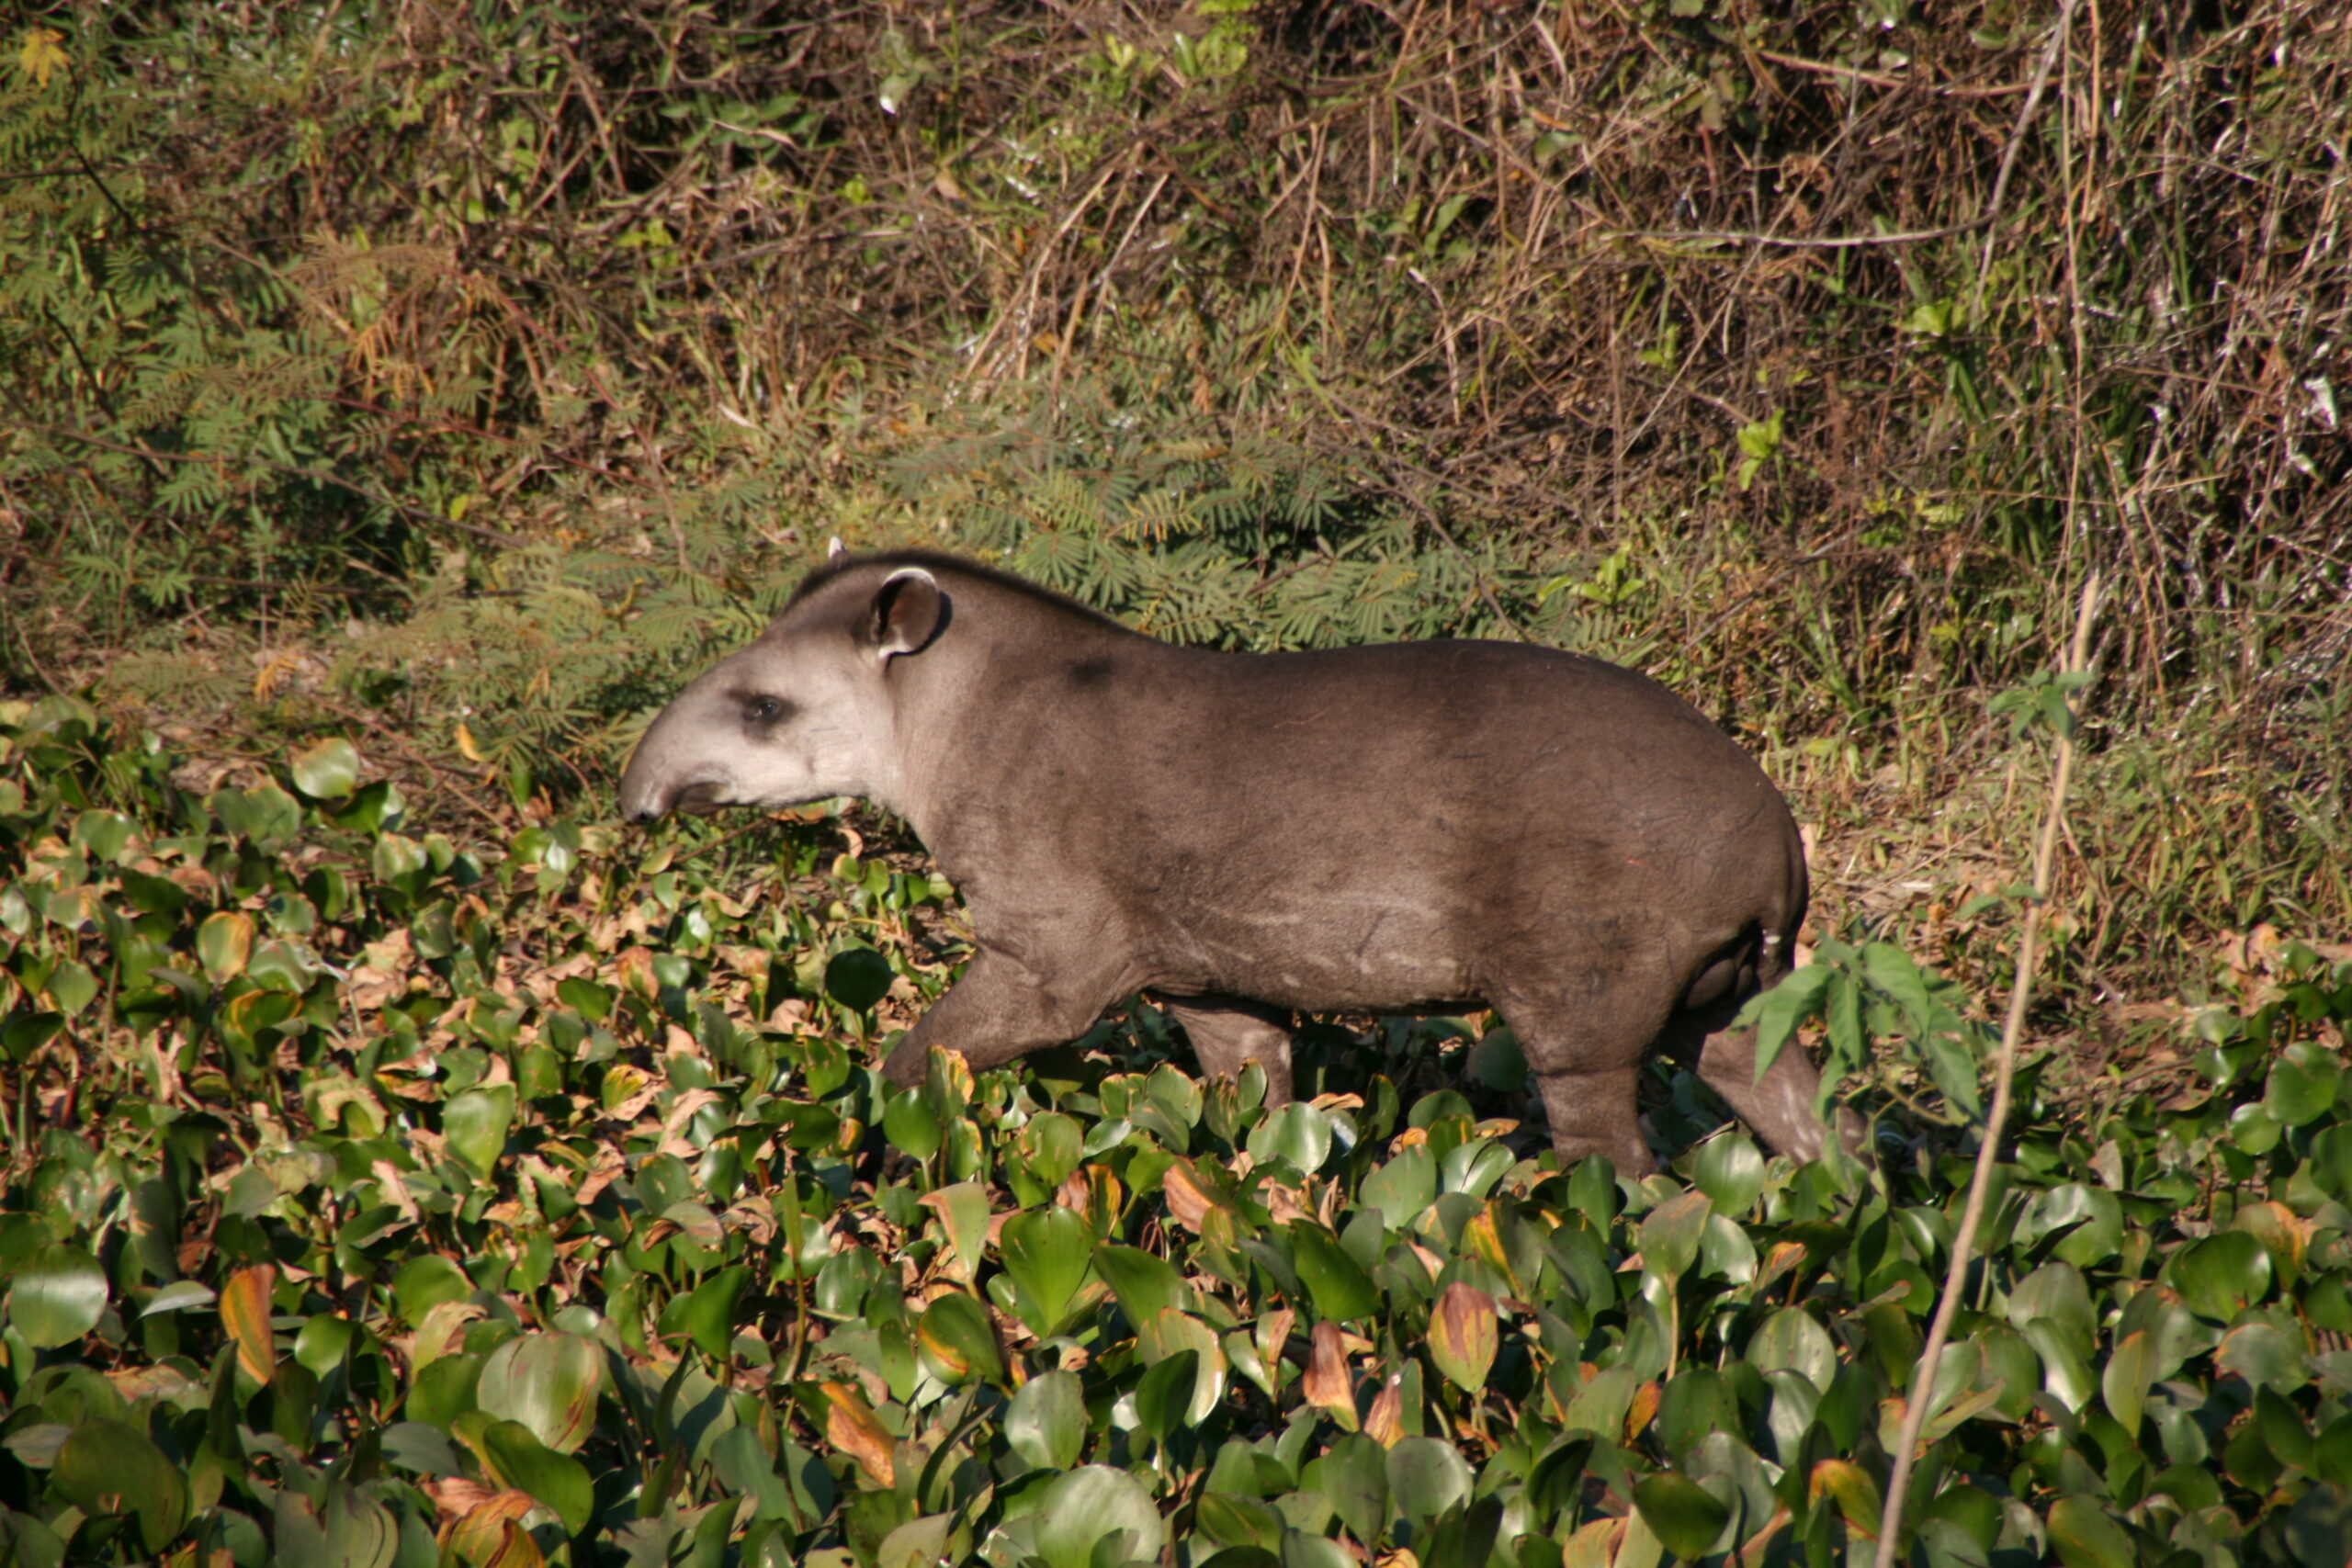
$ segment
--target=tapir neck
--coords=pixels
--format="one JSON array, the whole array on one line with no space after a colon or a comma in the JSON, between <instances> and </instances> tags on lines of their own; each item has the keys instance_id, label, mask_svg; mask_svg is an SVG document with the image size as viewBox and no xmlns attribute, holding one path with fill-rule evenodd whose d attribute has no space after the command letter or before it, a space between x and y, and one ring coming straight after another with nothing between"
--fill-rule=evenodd
<instances>
[{"instance_id":1,"label":"tapir neck","mask_svg":"<svg viewBox=\"0 0 2352 1568\"><path fill-rule=\"evenodd\" d=\"M1149 720L1148 693L1167 682L1172 668L1206 657L1109 624L1057 615L1045 625L1046 609L1016 598L958 617L955 636L923 654L894 660L888 678L893 688L896 779L876 779L872 798L906 820L953 877L962 880L971 854L1035 829L1047 810L1056 777L1089 756L1106 761L1118 748L1111 729Z\"/></svg>"}]
</instances>

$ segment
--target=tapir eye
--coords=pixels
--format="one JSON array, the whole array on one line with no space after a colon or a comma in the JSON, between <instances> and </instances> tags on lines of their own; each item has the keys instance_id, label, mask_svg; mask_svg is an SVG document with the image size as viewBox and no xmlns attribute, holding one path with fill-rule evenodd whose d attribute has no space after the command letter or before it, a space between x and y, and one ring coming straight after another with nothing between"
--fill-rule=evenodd
<instances>
[{"instance_id":1,"label":"tapir eye","mask_svg":"<svg viewBox=\"0 0 2352 1568\"><path fill-rule=\"evenodd\" d=\"M773 695L754 694L746 698L744 710L747 721L763 727L772 727L792 713L794 705L784 699Z\"/></svg>"}]
</instances>

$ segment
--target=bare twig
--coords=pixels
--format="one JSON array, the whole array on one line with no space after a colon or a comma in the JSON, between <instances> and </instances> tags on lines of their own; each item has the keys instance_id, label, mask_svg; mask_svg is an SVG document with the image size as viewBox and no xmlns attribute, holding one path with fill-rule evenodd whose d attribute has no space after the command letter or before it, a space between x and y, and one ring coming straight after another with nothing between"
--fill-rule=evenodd
<instances>
[{"instance_id":1,"label":"bare twig","mask_svg":"<svg viewBox=\"0 0 2352 1568\"><path fill-rule=\"evenodd\" d=\"M2051 76L2070 33L2072 21L2078 0L2062 0L2060 12L1997 170L1993 189L1976 222L1989 228L1998 219L2013 170L2024 142L2025 133L2039 107ZM1991 265L1993 236L1988 231L1977 271L1978 308L1981 316L1984 279Z\"/></svg>"},{"instance_id":2,"label":"bare twig","mask_svg":"<svg viewBox=\"0 0 2352 1568\"><path fill-rule=\"evenodd\" d=\"M1839 250L1896 245L1936 240L1973 231L1992 220L1990 212L1967 221L1928 230L1894 231L1890 233L1821 237L1787 236L1740 231L1659 231L1634 230L1611 231L1604 237L1688 243L1724 243L1797 250Z\"/></svg>"},{"instance_id":3,"label":"bare twig","mask_svg":"<svg viewBox=\"0 0 2352 1568\"><path fill-rule=\"evenodd\" d=\"M2021 934L2014 982L1996 1060L1995 1089L1962 1219L1954 1238L1944 1284L1913 1380L1887 1484L1873 1568L1893 1568L1907 1486L1940 1361L1965 1285L1974 1238L1982 1220L2003 1131L2011 1105L2017 1052L2038 967L2040 933L2048 899L2075 751L2072 719L2076 705L2068 701L2069 724L2059 732L2050 794L2034 857L2030 897ZM2086 671L2090 635L2099 600L2099 579L2094 571L2083 587L2066 670L2073 674Z\"/></svg>"}]
</instances>

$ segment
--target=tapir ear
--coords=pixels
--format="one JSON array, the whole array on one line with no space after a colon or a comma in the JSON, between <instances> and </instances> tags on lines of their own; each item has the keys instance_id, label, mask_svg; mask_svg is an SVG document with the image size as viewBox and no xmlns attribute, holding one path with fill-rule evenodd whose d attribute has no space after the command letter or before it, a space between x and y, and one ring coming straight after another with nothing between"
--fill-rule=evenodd
<instances>
[{"instance_id":1,"label":"tapir ear","mask_svg":"<svg viewBox=\"0 0 2352 1568\"><path fill-rule=\"evenodd\" d=\"M862 625L862 639L882 659L922 651L943 628L948 615L948 600L932 574L920 567L905 567L892 573L882 582Z\"/></svg>"}]
</instances>

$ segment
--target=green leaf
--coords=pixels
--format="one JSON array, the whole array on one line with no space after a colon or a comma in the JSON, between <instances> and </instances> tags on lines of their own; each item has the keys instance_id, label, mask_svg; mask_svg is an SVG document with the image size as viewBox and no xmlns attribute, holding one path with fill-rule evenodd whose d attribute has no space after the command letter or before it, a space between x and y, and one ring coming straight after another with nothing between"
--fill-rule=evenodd
<instances>
[{"instance_id":1,"label":"green leaf","mask_svg":"<svg viewBox=\"0 0 2352 1568\"><path fill-rule=\"evenodd\" d=\"M1057 1111L1046 1111L1032 1117L1021 1129L1015 1143L1018 1153L1031 1178L1048 1191L1057 1189L1077 1169L1082 1158L1084 1132L1075 1119Z\"/></svg>"},{"instance_id":2,"label":"green leaf","mask_svg":"<svg viewBox=\"0 0 2352 1568\"><path fill-rule=\"evenodd\" d=\"M1370 1277L1330 1233L1312 1221L1299 1220L1283 1226L1283 1234L1290 1243L1292 1262L1308 1292L1318 1319L1338 1323L1369 1315L1381 1305L1380 1292Z\"/></svg>"},{"instance_id":3,"label":"green leaf","mask_svg":"<svg viewBox=\"0 0 2352 1568\"><path fill-rule=\"evenodd\" d=\"M495 1477L503 1484L526 1493L555 1512L572 1534L583 1530L593 1515L594 1494L588 1469L577 1460L545 1447L526 1425L514 1421L493 1421L481 1433L482 1454Z\"/></svg>"},{"instance_id":4,"label":"green leaf","mask_svg":"<svg viewBox=\"0 0 2352 1568\"><path fill-rule=\"evenodd\" d=\"M2132 1568L2138 1559L2128 1535L2094 1497L2070 1495L2056 1499L2049 1512L2049 1540L2065 1568Z\"/></svg>"},{"instance_id":5,"label":"green leaf","mask_svg":"<svg viewBox=\"0 0 2352 1568\"><path fill-rule=\"evenodd\" d=\"M96 997L100 985L89 967L77 960L67 959L58 964L49 976L46 988L66 1017L78 1017Z\"/></svg>"},{"instance_id":6,"label":"green leaf","mask_svg":"<svg viewBox=\"0 0 2352 1568\"><path fill-rule=\"evenodd\" d=\"M1470 1467L1453 1445L1434 1438L1408 1437L1399 1438L1386 1452L1385 1467L1389 1492L1398 1510L1416 1521L1428 1520L1469 1499L1476 1481Z\"/></svg>"},{"instance_id":7,"label":"green leaf","mask_svg":"<svg viewBox=\"0 0 2352 1568\"><path fill-rule=\"evenodd\" d=\"M733 1341L735 1307L750 1280L750 1269L741 1264L718 1269L690 1292L672 1299L658 1320L657 1332L665 1338L684 1335L706 1353L720 1362L727 1359Z\"/></svg>"},{"instance_id":8,"label":"green leaf","mask_svg":"<svg viewBox=\"0 0 2352 1568\"><path fill-rule=\"evenodd\" d=\"M1684 1191L1657 1206L1643 1219L1637 1233L1644 1268L1663 1280L1678 1280L1697 1259L1712 1206L1704 1191Z\"/></svg>"},{"instance_id":9,"label":"green leaf","mask_svg":"<svg viewBox=\"0 0 2352 1568\"><path fill-rule=\"evenodd\" d=\"M1384 1532L1389 1520L1389 1487L1385 1451L1375 1439L1358 1432L1337 1437L1318 1463L1321 1490L1351 1533L1361 1541L1376 1541Z\"/></svg>"},{"instance_id":10,"label":"green leaf","mask_svg":"<svg viewBox=\"0 0 2352 1568\"><path fill-rule=\"evenodd\" d=\"M1735 1022L1737 1027L1757 1029L1756 1077L1758 1084L1781 1048L1793 1038L1799 1027L1819 1010L1835 972L1821 964L1807 964L1786 976L1779 983L1747 1004Z\"/></svg>"},{"instance_id":11,"label":"green leaf","mask_svg":"<svg viewBox=\"0 0 2352 1568\"><path fill-rule=\"evenodd\" d=\"M339 737L322 741L298 754L291 763L291 773L298 789L317 800L339 800L350 795L356 784L361 763L359 756L351 742Z\"/></svg>"},{"instance_id":12,"label":"green leaf","mask_svg":"<svg viewBox=\"0 0 2352 1568\"><path fill-rule=\"evenodd\" d=\"M1313 1105L1295 1100L1279 1108L1250 1132L1247 1150L1257 1164L1264 1165L1280 1158L1304 1176L1317 1172L1328 1156L1333 1140L1329 1114Z\"/></svg>"},{"instance_id":13,"label":"green leaf","mask_svg":"<svg viewBox=\"0 0 2352 1568\"><path fill-rule=\"evenodd\" d=\"M1641 1478L1633 1484L1634 1505L1653 1533L1676 1557L1695 1560L1707 1554L1730 1521L1731 1509L1689 1476L1671 1471L1661 1471Z\"/></svg>"},{"instance_id":14,"label":"green leaf","mask_svg":"<svg viewBox=\"0 0 2352 1568\"><path fill-rule=\"evenodd\" d=\"M883 1121L885 1136L889 1145L917 1161L927 1160L940 1148L942 1138L940 1124L929 1107L921 1089L910 1089L892 1094L885 1108Z\"/></svg>"},{"instance_id":15,"label":"green leaf","mask_svg":"<svg viewBox=\"0 0 2352 1568\"><path fill-rule=\"evenodd\" d=\"M1126 1472L1092 1463L1069 1472L1050 1485L1039 1504L1036 1540L1039 1555L1049 1568L1095 1568L1099 1565L1157 1562L1169 1545L1168 1527L1150 1494Z\"/></svg>"},{"instance_id":16,"label":"green leaf","mask_svg":"<svg viewBox=\"0 0 2352 1568\"><path fill-rule=\"evenodd\" d=\"M999 1236L1000 1255L1018 1292L1017 1311L1026 1326L1042 1339L1057 1331L1091 1269L1093 1232L1084 1218L1071 1209L1057 1205L1016 1213L1006 1219Z\"/></svg>"},{"instance_id":17,"label":"green leaf","mask_svg":"<svg viewBox=\"0 0 2352 1568\"><path fill-rule=\"evenodd\" d=\"M2263 1104L2280 1123L2290 1127L2302 1126L2319 1118L2337 1103L2341 1069L2331 1053L2307 1042L2299 1042L2288 1046L2271 1065Z\"/></svg>"},{"instance_id":18,"label":"green leaf","mask_svg":"<svg viewBox=\"0 0 2352 1568\"><path fill-rule=\"evenodd\" d=\"M1182 1277L1171 1264L1154 1254L1125 1246L1104 1244L1094 1249L1094 1265L1111 1289L1131 1324L1140 1325L1149 1322L1164 1311L1181 1307L1190 1297Z\"/></svg>"},{"instance_id":19,"label":"green leaf","mask_svg":"<svg viewBox=\"0 0 2352 1568\"><path fill-rule=\"evenodd\" d=\"M412 1325L419 1324L435 1305L465 1298L473 1289L472 1283L451 1258L437 1253L425 1253L404 1264L393 1280L393 1296L402 1316Z\"/></svg>"},{"instance_id":20,"label":"green leaf","mask_svg":"<svg viewBox=\"0 0 2352 1568\"><path fill-rule=\"evenodd\" d=\"M327 1483L324 1502L318 1504L290 1486L278 1492L273 1512L277 1533L276 1562L283 1568L390 1568L399 1549L399 1526L382 1506L338 1476Z\"/></svg>"},{"instance_id":21,"label":"green leaf","mask_svg":"<svg viewBox=\"0 0 2352 1568\"><path fill-rule=\"evenodd\" d=\"M530 1332L513 1337L492 1350L482 1365L476 1397L477 1406L495 1418L525 1425L544 1446L561 1453L576 1452L592 1431L605 1372L605 1351L594 1339L561 1332Z\"/></svg>"},{"instance_id":22,"label":"green leaf","mask_svg":"<svg viewBox=\"0 0 2352 1568\"><path fill-rule=\"evenodd\" d=\"M1694 1183L1707 1196L1716 1213L1736 1221L1747 1213L1761 1194L1765 1179L1765 1161L1754 1143L1743 1134L1734 1133L1713 1138L1701 1148L1695 1164Z\"/></svg>"},{"instance_id":23,"label":"green leaf","mask_svg":"<svg viewBox=\"0 0 2352 1568\"><path fill-rule=\"evenodd\" d=\"M2270 1258L2257 1237L2242 1231L2226 1231L2190 1244L2174 1258L2167 1270L2185 1304L2199 1316L2227 1323L2247 1305L2268 1295L2272 1273Z\"/></svg>"},{"instance_id":24,"label":"green leaf","mask_svg":"<svg viewBox=\"0 0 2352 1568\"><path fill-rule=\"evenodd\" d=\"M933 1568L946 1558L958 1516L954 1513L943 1513L915 1518L897 1527L885 1537L874 1554L874 1568Z\"/></svg>"},{"instance_id":25,"label":"green leaf","mask_svg":"<svg viewBox=\"0 0 2352 1568\"><path fill-rule=\"evenodd\" d=\"M853 947L842 950L827 964L823 977L824 991L836 1002L856 1012L869 1012L887 994L896 976L886 956L871 948Z\"/></svg>"},{"instance_id":26,"label":"green leaf","mask_svg":"<svg viewBox=\"0 0 2352 1568\"><path fill-rule=\"evenodd\" d=\"M2127 1435L2136 1439L2143 1416L2145 1397L2153 1381L2153 1342L2147 1331L2136 1331L2124 1336L2114 1348L2101 1372L2101 1393L2104 1403Z\"/></svg>"},{"instance_id":27,"label":"green leaf","mask_svg":"<svg viewBox=\"0 0 2352 1568\"><path fill-rule=\"evenodd\" d=\"M1415 1144L1376 1168L1364 1177L1360 1189L1360 1203L1378 1212L1385 1230L1407 1231L1430 1209L1437 1194L1438 1161L1426 1144Z\"/></svg>"},{"instance_id":28,"label":"green leaf","mask_svg":"<svg viewBox=\"0 0 2352 1568\"><path fill-rule=\"evenodd\" d=\"M36 1349L54 1348L80 1339L96 1326L108 1301L109 1288L103 1267L85 1249L54 1244L34 1252L15 1273L9 1290L8 1316L10 1326Z\"/></svg>"},{"instance_id":29,"label":"green leaf","mask_svg":"<svg viewBox=\"0 0 2352 1568\"><path fill-rule=\"evenodd\" d=\"M449 1150L477 1177L489 1180L504 1148L517 1094L512 1082L466 1090L443 1104L442 1125Z\"/></svg>"},{"instance_id":30,"label":"green leaf","mask_svg":"<svg viewBox=\"0 0 2352 1568\"><path fill-rule=\"evenodd\" d=\"M1004 1362L986 1308L973 1297L951 1291L935 1298L923 1313L917 1326L917 1347L926 1370L941 1382L954 1387L976 1381L1001 1384L1005 1379Z\"/></svg>"},{"instance_id":31,"label":"green leaf","mask_svg":"<svg viewBox=\"0 0 2352 1568\"><path fill-rule=\"evenodd\" d=\"M1042 1470L1064 1470L1075 1463L1082 1449L1086 1429L1084 1385L1077 1373L1059 1370L1035 1376L1012 1397L1001 1427L1007 1443L1023 1460Z\"/></svg>"},{"instance_id":32,"label":"green leaf","mask_svg":"<svg viewBox=\"0 0 2352 1568\"><path fill-rule=\"evenodd\" d=\"M1750 1337L1746 1351L1747 1360L1759 1372L1766 1374L1785 1370L1798 1373L1825 1393L1835 1378L1838 1361L1835 1344L1825 1327L1802 1307L1785 1307L1771 1314Z\"/></svg>"},{"instance_id":33,"label":"green leaf","mask_svg":"<svg viewBox=\"0 0 2352 1568\"><path fill-rule=\"evenodd\" d=\"M149 1554L156 1554L180 1533L188 1517L191 1496L179 1471L145 1435L120 1422L98 1417L78 1425L60 1450L52 1473L53 1484L70 1500L91 1514L134 1514L140 1536Z\"/></svg>"}]
</instances>

